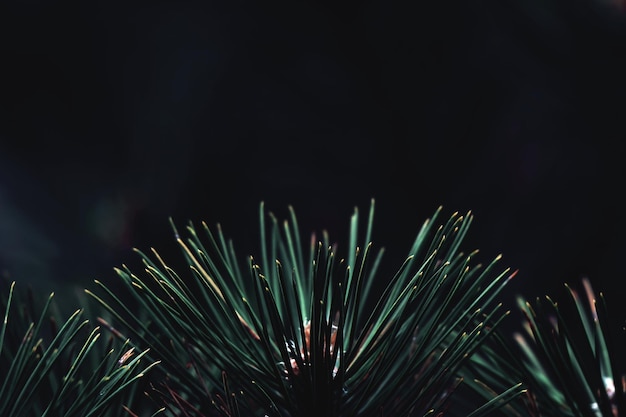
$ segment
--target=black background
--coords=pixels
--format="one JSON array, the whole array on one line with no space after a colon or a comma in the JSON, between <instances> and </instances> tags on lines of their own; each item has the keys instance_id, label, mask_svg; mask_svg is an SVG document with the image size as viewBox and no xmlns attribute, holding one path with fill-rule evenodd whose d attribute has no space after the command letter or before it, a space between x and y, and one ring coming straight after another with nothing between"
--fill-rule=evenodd
<instances>
[{"instance_id":1,"label":"black background","mask_svg":"<svg viewBox=\"0 0 626 417\"><path fill-rule=\"evenodd\" d=\"M626 17L619 7L598 0L362 1L102 2L4 1L0 7L0 263L10 278L52 290L63 285L90 286L94 279L115 281L113 266L137 261L131 247L177 253L167 219L171 216L180 226L188 220L220 223L242 254L253 253L257 243L257 213L260 200L282 219L293 204L303 231L328 229L335 241L346 241L349 218L356 205L365 214L371 198L376 199L375 244L386 247L387 270L398 267L423 221L442 205L446 214L471 211L476 216L465 249L479 248L486 261L502 253L504 265L521 270L508 291L530 297L560 294L564 285L589 276L596 288L607 293L619 320L623 319L624 244L623 198L626 91Z\"/></svg>"}]
</instances>

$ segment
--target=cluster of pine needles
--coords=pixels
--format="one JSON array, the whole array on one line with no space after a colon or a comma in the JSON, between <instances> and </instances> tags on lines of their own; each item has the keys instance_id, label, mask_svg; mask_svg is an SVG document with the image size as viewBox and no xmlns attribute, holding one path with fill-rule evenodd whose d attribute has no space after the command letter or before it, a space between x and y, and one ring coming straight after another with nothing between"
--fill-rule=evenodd
<instances>
[{"instance_id":1,"label":"cluster of pine needles","mask_svg":"<svg viewBox=\"0 0 626 417\"><path fill-rule=\"evenodd\" d=\"M302 236L293 208L284 222L259 206L259 252L255 256L239 257L221 229L190 223L181 231L170 222L185 265L173 267L154 248L147 252L137 251L144 268L136 273L125 265L115 269L121 285L114 289L97 280L73 314L64 319L55 307L53 294L43 300L8 281L0 283L0 376L0 417L77 416L283 417L546 416L626 417L626 381L617 356L624 351L624 331L611 327L603 295L595 292L586 279L577 288L566 286L571 297L568 313L548 296L531 302L520 298L518 308L525 318L512 337L500 328L511 316L498 298L516 272L501 266L500 255L484 266L476 261L477 251L466 253L461 249L473 216L455 213L443 222L441 207L422 225L405 259L392 277L381 273L382 250L372 244L374 205L373 200L364 222L356 208L351 218L346 246L330 240L329 234Z\"/></svg>"}]
</instances>

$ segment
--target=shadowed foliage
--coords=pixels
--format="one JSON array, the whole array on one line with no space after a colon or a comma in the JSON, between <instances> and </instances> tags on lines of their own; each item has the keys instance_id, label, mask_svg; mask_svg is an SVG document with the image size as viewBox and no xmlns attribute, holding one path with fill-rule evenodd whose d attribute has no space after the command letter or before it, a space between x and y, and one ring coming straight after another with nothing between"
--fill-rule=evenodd
<instances>
[{"instance_id":1,"label":"shadowed foliage","mask_svg":"<svg viewBox=\"0 0 626 417\"><path fill-rule=\"evenodd\" d=\"M609 317L604 295L595 293L588 279L582 279L582 291L566 284L568 299L559 304L548 296L536 299L534 304L518 296L519 307L525 318L523 332L516 332L513 340L507 340L501 335L495 336L472 360L469 374L478 375L492 387L505 387L513 377L523 382L527 391L520 401L514 401L502 410L504 416L559 417L563 416L582 417L616 417L626 415L626 371L623 359L625 336L623 327L615 328ZM494 393L483 386L475 385L475 389L489 399Z\"/></svg>"},{"instance_id":2,"label":"shadowed foliage","mask_svg":"<svg viewBox=\"0 0 626 417\"><path fill-rule=\"evenodd\" d=\"M66 319L60 319L52 295L42 301L31 291L26 292L18 291L15 283L2 280L0 284L0 313L3 319L0 335L0 415L10 417L32 416L45 417L109 417L132 414L131 410L140 380L155 363L146 363L144 359L147 352L134 349L128 342L120 343L112 338L103 338L99 327L93 325L85 318L83 309L77 310Z\"/></svg>"}]
</instances>

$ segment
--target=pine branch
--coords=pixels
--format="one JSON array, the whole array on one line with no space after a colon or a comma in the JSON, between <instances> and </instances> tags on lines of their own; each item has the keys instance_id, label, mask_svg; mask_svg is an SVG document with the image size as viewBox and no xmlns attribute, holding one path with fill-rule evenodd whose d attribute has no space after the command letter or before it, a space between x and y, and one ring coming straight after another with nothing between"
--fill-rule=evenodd
<instances>
[{"instance_id":1,"label":"pine branch","mask_svg":"<svg viewBox=\"0 0 626 417\"><path fill-rule=\"evenodd\" d=\"M146 316L142 318L102 283L97 282L98 292L88 291L137 342L162 361L168 379L156 391L171 415L186 416L233 415L302 416L421 416L452 412L460 369L491 335L494 328L507 314L493 301L514 274L507 269L498 271L500 256L485 267L474 263L475 252L466 255L459 249L473 218L469 212L465 217L455 213L445 224L437 224L441 209L423 225L403 265L390 280L378 273L382 250L374 254L371 240L374 208L373 200L363 233L357 208L352 216L348 246L344 249L331 243L325 231L319 241L313 233L308 246L303 244L293 208L287 221L280 222L260 204L260 258L238 259L233 246L218 225L216 233L204 223L199 229L189 222L184 239L171 223L188 271L170 267L154 248L149 255L137 250L146 268L140 277L124 265L116 271L129 294ZM475 416L484 415L523 392L515 385L482 408L476 407ZM374 289L386 280L386 287Z\"/></svg>"},{"instance_id":2,"label":"pine branch","mask_svg":"<svg viewBox=\"0 0 626 417\"><path fill-rule=\"evenodd\" d=\"M8 284L3 281L0 309L4 318L0 332L0 373L3 377L0 387L0 415L10 417L30 416L95 417L119 416L124 404L132 407L133 388L156 363L145 364L144 357L149 350L136 352L126 344L118 344L110 340L102 340L100 328L91 326L82 309L77 310L65 320L59 321L51 312L54 302L52 293L45 301L38 316L32 317L40 305L30 291L27 296L17 291L15 282Z\"/></svg>"}]
</instances>

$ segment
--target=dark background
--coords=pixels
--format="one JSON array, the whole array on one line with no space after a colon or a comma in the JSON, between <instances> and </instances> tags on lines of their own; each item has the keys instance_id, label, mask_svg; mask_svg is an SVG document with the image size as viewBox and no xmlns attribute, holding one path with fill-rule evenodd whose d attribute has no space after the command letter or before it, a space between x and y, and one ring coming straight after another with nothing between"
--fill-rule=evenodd
<instances>
[{"instance_id":1,"label":"dark background","mask_svg":"<svg viewBox=\"0 0 626 417\"><path fill-rule=\"evenodd\" d=\"M505 265L521 271L507 291L530 297L561 294L563 283L589 276L596 288L607 293L619 320L623 320L624 242L623 198L626 91L626 17L619 5L598 0L356 1L57 2L4 0L0 7L0 263L8 277L49 290L67 286L89 287L94 279L114 281L113 267L137 261L130 249L155 247L171 258L178 255L167 220L220 223L243 255L254 252L257 242L257 211L261 200L281 218L292 203L304 231L328 229L336 241L346 241L349 217L356 205L365 213L371 198L376 198L375 244L386 247L387 271L398 267L423 221L442 204L445 215L471 210L476 217L465 248L479 248L486 262L502 252Z\"/></svg>"}]
</instances>

